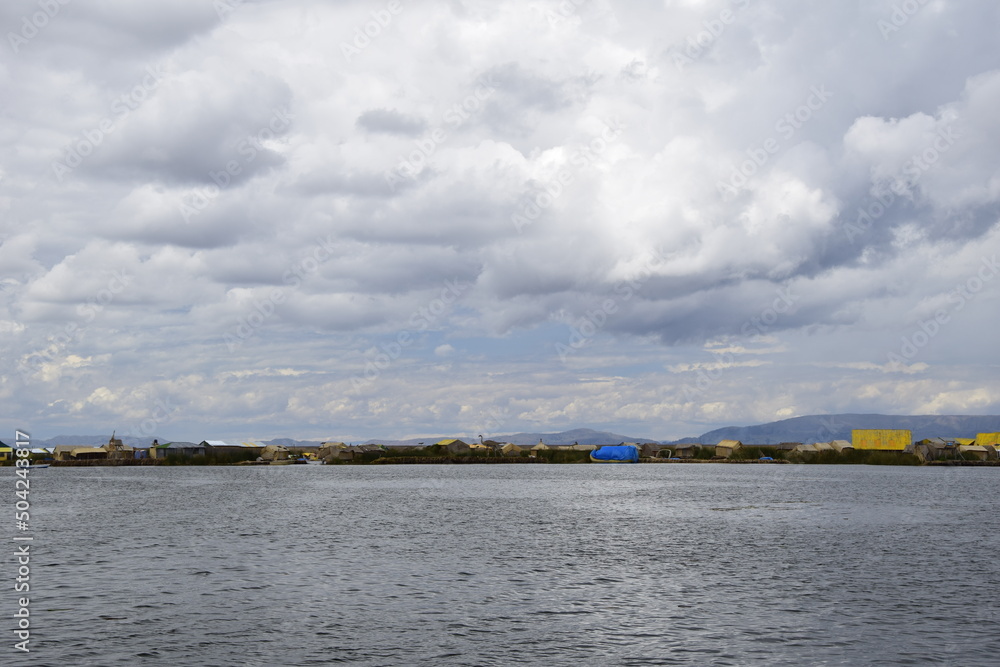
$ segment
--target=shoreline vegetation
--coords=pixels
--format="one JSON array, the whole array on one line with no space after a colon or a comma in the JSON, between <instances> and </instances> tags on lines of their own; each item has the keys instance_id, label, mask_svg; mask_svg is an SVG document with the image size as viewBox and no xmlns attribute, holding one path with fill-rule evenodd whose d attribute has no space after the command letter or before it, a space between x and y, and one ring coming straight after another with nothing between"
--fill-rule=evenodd
<instances>
[{"instance_id":1,"label":"shoreline vegetation","mask_svg":"<svg viewBox=\"0 0 1000 667\"><path fill-rule=\"evenodd\" d=\"M727 457L716 456L712 447L697 447L691 458L640 457L639 463L672 464L844 465L967 466L1000 467L1000 461L984 461L968 458L922 462L916 455L907 452L870 450L830 451L811 453L790 452L767 446L748 446L734 451ZM572 451L546 450L510 456L497 455L492 452L472 452L464 454L452 454L433 446L424 448L386 449L363 453L350 460L331 458L311 462L329 465L498 464L590 464L589 451ZM138 458L66 460L51 460L35 453L31 457L32 463L47 463L53 467L212 466L239 465L291 465L303 460L294 458L270 461L261 461L251 454L227 454L189 456L171 455L160 459ZM304 453L293 450L289 452L295 457ZM0 465L13 465L13 461L3 461Z\"/></svg>"},{"instance_id":2,"label":"shoreline vegetation","mask_svg":"<svg viewBox=\"0 0 1000 667\"><path fill-rule=\"evenodd\" d=\"M457 438L446 438L432 444L372 444L351 445L341 442L266 444L254 442L229 443L221 441L151 443L148 448L127 446L113 435L104 447L61 445L14 452L11 447L0 447L0 465L29 464L58 467L281 465L310 464L343 465L484 464L683 463L839 465L948 466L1000 466L1000 433L980 433L974 438L928 438L914 442L909 430L856 430L852 431L852 441L836 440L806 444L786 441L777 445L745 444L738 440L723 439L716 444L621 443L617 445L546 444L541 440L531 447L491 440L469 443Z\"/></svg>"}]
</instances>

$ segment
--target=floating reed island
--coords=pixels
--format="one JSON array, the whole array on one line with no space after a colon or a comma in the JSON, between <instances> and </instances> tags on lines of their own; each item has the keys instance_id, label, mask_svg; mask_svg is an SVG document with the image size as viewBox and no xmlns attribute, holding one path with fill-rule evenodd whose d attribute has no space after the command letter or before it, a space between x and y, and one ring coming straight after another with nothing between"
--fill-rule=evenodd
<instances>
[{"instance_id":1,"label":"floating reed island","mask_svg":"<svg viewBox=\"0 0 1000 667\"><path fill-rule=\"evenodd\" d=\"M29 457L32 462L63 466L233 465L279 465L312 464L345 465L427 464L580 463L601 462L603 448L634 448L634 457L607 462L675 463L931 465L953 466L957 465L1000 466L1000 433L981 433L972 438L930 438L914 442L908 430L860 429L852 431L852 440L807 443L745 444L737 440L723 440L716 444L687 443L683 444L635 443L553 445L542 442L529 446L491 440L469 443L457 438L448 438L426 446L374 444L351 445L341 442L324 442L314 446L288 446L250 441L237 443L209 439L199 443L154 441L147 447L129 447L113 436L101 447L64 445L32 449ZM0 443L0 464L13 465L14 451Z\"/></svg>"}]
</instances>

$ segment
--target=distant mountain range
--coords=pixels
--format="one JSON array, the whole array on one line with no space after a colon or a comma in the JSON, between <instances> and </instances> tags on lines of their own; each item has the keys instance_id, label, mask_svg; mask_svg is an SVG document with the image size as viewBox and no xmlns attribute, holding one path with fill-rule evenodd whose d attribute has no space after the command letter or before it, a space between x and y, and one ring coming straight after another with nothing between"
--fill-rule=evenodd
<instances>
[{"instance_id":1,"label":"distant mountain range","mask_svg":"<svg viewBox=\"0 0 1000 667\"><path fill-rule=\"evenodd\" d=\"M102 446L108 443L110 435L61 435L45 440L32 440L32 447L53 447L57 445L86 446ZM116 436L127 446L141 448L149 447L153 439L157 438L161 444L171 442L171 439L157 436L144 437L126 436ZM321 442L303 441L286 438L280 438L271 440L259 441L263 444L270 444L283 445L287 447L294 446L319 446Z\"/></svg>"},{"instance_id":2,"label":"distant mountain range","mask_svg":"<svg viewBox=\"0 0 1000 667\"><path fill-rule=\"evenodd\" d=\"M926 415L911 416L870 414L837 414L804 416L759 425L739 427L734 426L717 429L697 437L681 439L677 443L717 444L722 439L734 439L749 444L777 444L783 442L824 442L836 439L851 440L851 430L856 429L909 429L915 441L931 437L974 437L979 433L1000 432L1000 416Z\"/></svg>"},{"instance_id":3,"label":"distant mountain range","mask_svg":"<svg viewBox=\"0 0 1000 667\"><path fill-rule=\"evenodd\" d=\"M533 445L541 441L547 444L562 445L570 445L575 443L583 445L610 444L617 444L622 442L641 443L656 443L656 440L647 439L584 428L580 428L558 433L520 433L492 438L492 439L522 445Z\"/></svg>"},{"instance_id":4,"label":"distant mountain range","mask_svg":"<svg viewBox=\"0 0 1000 667\"><path fill-rule=\"evenodd\" d=\"M654 443L658 441L583 428L557 433L521 433L509 435L490 436L490 439L501 442L511 442L521 445L535 445L541 440L547 444L559 445L584 444L617 444L621 442ZM32 440L34 447L47 447L59 445L90 446L101 446L107 444L110 435L61 435L47 440ZM371 439L364 444L383 444L393 446L408 446L429 445L446 438L458 438L469 443L478 442L478 436L445 435L401 440ZM319 446L321 441L306 441L287 438L278 438L269 440L260 440L264 444L283 445L287 447L312 446ZM121 436L124 445L135 447L148 447L155 436L141 438L129 436ZM158 437L160 443L170 442L169 438Z\"/></svg>"},{"instance_id":5,"label":"distant mountain range","mask_svg":"<svg viewBox=\"0 0 1000 667\"><path fill-rule=\"evenodd\" d=\"M647 443L656 443L657 441L601 431L597 431L587 428L580 428L556 433L519 433L508 435L490 435L488 439L499 442L509 442L519 445L535 445L540 441L552 445L571 445L575 443L583 445L600 444L604 445L624 442ZM393 446L417 446L421 444L428 445L446 438L457 438L469 443L479 442L478 436L461 436L449 435L410 439L406 440L386 440L375 439L369 440L364 444L383 444Z\"/></svg>"},{"instance_id":6,"label":"distant mountain range","mask_svg":"<svg viewBox=\"0 0 1000 667\"><path fill-rule=\"evenodd\" d=\"M272 445L280 445L291 448L292 447L319 447L322 445L322 441L304 441L287 438L279 438L271 440L259 441L263 444Z\"/></svg>"}]
</instances>

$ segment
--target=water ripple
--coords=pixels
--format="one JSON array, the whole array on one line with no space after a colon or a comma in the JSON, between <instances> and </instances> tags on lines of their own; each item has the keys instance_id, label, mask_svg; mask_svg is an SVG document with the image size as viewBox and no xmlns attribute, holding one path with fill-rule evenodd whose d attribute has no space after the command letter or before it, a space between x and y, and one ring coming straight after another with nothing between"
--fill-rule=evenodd
<instances>
[{"instance_id":1,"label":"water ripple","mask_svg":"<svg viewBox=\"0 0 1000 667\"><path fill-rule=\"evenodd\" d=\"M15 656L4 665L509 665L992 665L999 650L996 595L987 582L997 579L1000 528L995 510L1000 484L993 469L923 469L781 466L309 466L225 468L50 468L33 477L33 517L38 523L32 590L33 651L28 661Z\"/></svg>"}]
</instances>

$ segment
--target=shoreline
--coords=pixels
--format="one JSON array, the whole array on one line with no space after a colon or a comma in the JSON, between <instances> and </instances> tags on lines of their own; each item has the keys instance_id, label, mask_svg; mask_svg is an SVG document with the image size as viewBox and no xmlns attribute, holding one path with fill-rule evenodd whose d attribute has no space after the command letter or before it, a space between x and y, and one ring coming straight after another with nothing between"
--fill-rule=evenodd
<instances>
[{"instance_id":1,"label":"shoreline","mask_svg":"<svg viewBox=\"0 0 1000 667\"><path fill-rule=\"evenodd\" d=\"M500 464L567 465L594 464L588 461L554 462L536 458L506 457L487 458L453 457L385 457L367 461L347 461L323 465L338 466L404 465L491 465ZM168 463L165 459L94 459L77 461L48 461L50 467L134 467L138 466L203 467L264 465L290 466L290 461L258 461L234 463L188 463L172 461ZM800 463L779 459L769 461L754 459L682 459L678 460L643 458L637 463L644 464L703 464L810 465L894 465L898 464L834 463ZM931 461L914 466L949 467L1000 467L1000 461L957 461Z\"/></svg>"}]
</instances>

